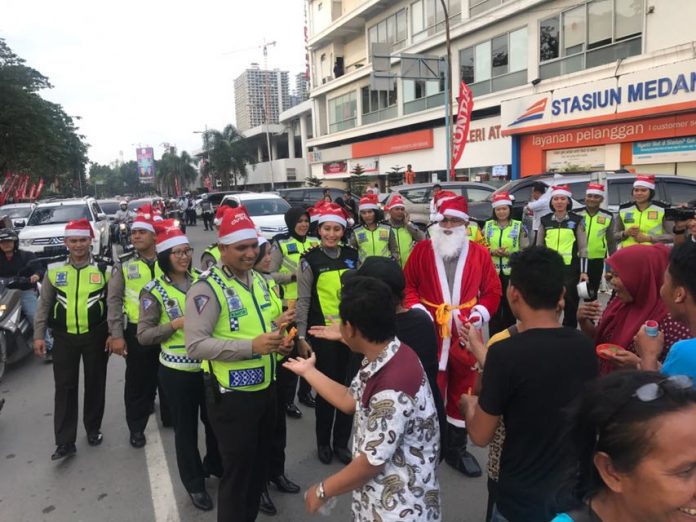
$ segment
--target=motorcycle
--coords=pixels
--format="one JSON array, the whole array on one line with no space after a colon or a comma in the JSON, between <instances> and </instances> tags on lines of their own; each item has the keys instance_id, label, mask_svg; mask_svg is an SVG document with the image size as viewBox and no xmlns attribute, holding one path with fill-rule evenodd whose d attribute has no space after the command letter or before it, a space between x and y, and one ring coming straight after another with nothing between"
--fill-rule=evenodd
<instances>
[{"instance_id":1,"label":"motorcycle","mask_svg":"<svg viewBox=\"0 0 696 522\"><path fill-rule=\"evenodd\" d=\"M122 248L124 252L127 251L130 245L130 222L124 223L126 222L122 222L118 224L118 243Z\"/></svg>"},{"instance_id":2,"label":"motorcycle","mask_svg":"<svg viewBox=\"0 0 696 522\"><path fill-rule=\"evenodd\" d=\"M21 299L22 291L11 287L17 285L25 285L29 283L29 278L16 276L17 277L0 278L0 381L3 376L7 365L14 364L33 351L32 339L33 335L33 327L22 312Z\"/></svg>"}]
</instances>

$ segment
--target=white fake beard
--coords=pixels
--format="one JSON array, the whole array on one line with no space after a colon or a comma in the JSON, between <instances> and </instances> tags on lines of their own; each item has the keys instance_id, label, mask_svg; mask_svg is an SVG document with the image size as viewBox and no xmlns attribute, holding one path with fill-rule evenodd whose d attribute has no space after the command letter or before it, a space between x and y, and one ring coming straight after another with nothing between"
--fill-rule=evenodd
<instances>
[{"instance_id":1,"label":"white fake beard","mask_svg":"<svg viewBox=\"0 0 696 522\"><path fill-rule=\"evenodd\" d=\"M451 259L459 256L464 246L468 241L468 235L467 226L464 225L447 229L442 228L438 223L431 227L429 231L432 243L433 249L435 253L444 259Z\"/></svg>"}]
</instances>

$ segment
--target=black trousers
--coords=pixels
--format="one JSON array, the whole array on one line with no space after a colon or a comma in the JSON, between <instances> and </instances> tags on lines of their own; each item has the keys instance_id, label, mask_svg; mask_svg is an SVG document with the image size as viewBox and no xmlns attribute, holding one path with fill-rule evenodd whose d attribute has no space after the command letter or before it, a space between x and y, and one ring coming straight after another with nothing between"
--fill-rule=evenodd
<instances>
[{"instance_id":1,"label":"black trousers","mask_svg":"<svg viewBox=\"0 0 696 522\"><path fill-rule=\"evenodd\" d=\"M602 278L603 275L605 259L604 258L600 259L588 259L588 267L589 287L594 290L595 295L598 293Z\"/></svg>"},{"instance_id":2,"label":"black trousers","mask_svg":"<svg viewBox=\"0 0 696 522\"><path fill-rule=\"evenodd\" d=\"M312 350L316 353L316 368L332 380L348 386L359 368L360 356L353 354L347 346L340 342L317 339L311 339ZM353 416L342 413L317 394L315 411L316 417L316 438L318 446L328 446L333 442L333 448L347 448L352 426Z\"/></svg>"},{"instance_id":3,"label":"black trousers","mask_svg":"<svg viewBox=\"0 0 696 522\"><path fill-rule=\"evenodd\" d=\"M213 222L214 216L212 212L210 213L205 213L205 211L202 215L203 222L204 224L205 230L213 230Z\"/></svg>"},{"instance_id":4,"label":"black trousers","mask_svg":"<svg viewBox=\"0 0 696 522\"><path fill-rule=\"evenodd\" d=\"M501 282L503 290L501 301L497 311L491 318L489 324L489 332L491 336L510 327L516 323L516 320L510 308L506 295L506 290L509 280L509 276L500 273L499 278Z\"/></svg>"},{"instance_id":5,"label":"black trousers","mask_svg":"<svg viewBox=\"0 0 696 522\"><path fill-rule=\"evenodd\" d=\"M493 511L493 506L497 503L498 497L498 482L489 477L488 477L487 481L488 497L486 518L486 522L489 522L491 519Z\"/></svg>"},{"instance_id":6,"label":"black trousers","mask_svg":"<svg viewBox=\"0 0 696 522\"><path fill-rule=\"evenodd\" d=\"M565 304L564 310L563 325L573 328L577 328L577 313L579 297L577 291L577 285L579 281L579 266L575 262L572 264L564 267Z\"/></svg>"},{"instance_id":7,"label":"black trousers","mask_svg":"<svg viewBox=\"0 0 696 522\"><path fill-rule=\"evenodd\" d=\"M208 470L216 472L222 468L222 463L216 439L208 419L204 385L202 372L182 371L159 365L159 380L167 397L175 434L175 446L179 475L186 490L190 492L202 492L205 488L205 478ZM198 421L199 415L205 429L206 447L206 456L202 462L198 446Z\"/></svg>"},{"instance_id":8,"label":"black trousers","mask_svg":"<svg viewBox=\"0 0 696 522\"><path fill-rule=\"evenodd\" d=\"M104 322L86 334L69 334L54 330L53 367L55 390L54 428L56 445L75 443L77 433L79 379L80 361L83 360L84 384L83 424L88 434L98 432L101 428L104 411L107 366L109 354L104 350L109 329Z\"/></svg>"},{"instance_id":9,"label":"black trousers","mask_svg":"<svg viewBox=\"0 0 696 522\"><path fill-rule=\"evenodd\" d=\"M229 392L215 397L210 386L206 386L209 418L216 437L223 464L223 476L219 483L217 517L218 522L253 522L257 517L261 494L265 486L268 469L269 448L273 435L276 416L276 391L274 383L269 388L255 392Z\"/></svg>"},{"instance_id":10,"label":"black trousers","mask_svg":"<svg viewBox=\"0 0 696 522\"><path fill-rule=\"evenodd\" d=\"M298 396L306 395L311 392L311 387L304 378L299 378L299 390L298 387L298 376L280 365L277 370L277 383L278 395L280 400L280 404L284 409L285 405L294 403L296 391ZM296 343L289 357L298 357L297 347Z\"/></svg>"},{"instance_id":11,"label":"black trousers","mask_svg":"<svg viewBox=\"0 0 696 522\"><path fill-rule=\"evenodd\" d=\"M159 345L143 346L137 340L137 325L129 323L124 333L124 337L128 348L128 354L125 359L126 363L124 398L127 422L130 432L141 432L145 430L154 401L158 385L159 356L160 350ZM165 394L160 393L160 413L164 424L170 424L171 420L166 402Z\"/></svg>"},{"instance_id":12,"label":"black trousers","mask_svg":"<svg viewBox=\"0 0 696 522\"><path fill-rule=\"evenodd\" d=\"M280 369L286 370L279 366L277 379L276 408L275 426L270 443L270 451L268 467L268 479L276 477L285 474L285 451L287 443L287 422L285 410L286 403L286 397L282 396L279 388L281 376Z\"/></svg>"}]
</instances>

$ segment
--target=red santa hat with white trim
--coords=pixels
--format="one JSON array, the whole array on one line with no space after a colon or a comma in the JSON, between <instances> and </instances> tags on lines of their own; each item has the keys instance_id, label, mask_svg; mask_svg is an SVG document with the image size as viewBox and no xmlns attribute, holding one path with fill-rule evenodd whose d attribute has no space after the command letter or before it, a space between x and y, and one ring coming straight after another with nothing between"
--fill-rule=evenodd
<instances>
[{"instance_id":1,"label":"red santa hat with white trim","mask_svg":"<svg viewBox=\"0 0 696 522\"><path fill-rule=\"evenodd\" d=\"M89 221L85 217L77 220L73 220L67 223L65 227L64 236L65 238L74 237L83 237L94 238L94 232Z\"/></svg>"},{"instance_id":2,"label":"red santa hat with white trim","mask_svg":"<svg viewBox=\"0 0 696 522\"><path fill-rule=\"evenodd\" d=\"M133 221L131 226L131 230L144 230L150 232L154 234L155 232L154 226L152 220L148 218L146 218L145 214L137 214Z\"/></svg>"},{"instance_id":3,"label":"red santa hat with white trim","mask_svg":"<svg viewBox=\"0 0 696 522\"><path fill-rule=\"evenodd\" d=\"M570 199L572 195L568 185L557 185L552 187L551 196L552 197L558 196L562 196L566 197Z\"/></svg>"},{"instance_id":4,"label":"red santa hat with white trim","mask_svg":"<svg viewBox=\"0 0 696 522\"><path fill-rule=\"evenodd\" d=\"M313 206L308 208L307 211L310 217L310 223L313 223L317 221L320 213L321 209L329 203L323 199L316 202Z\"/></svg>"},{"instance_id":5,"label":"red santa hat with white trim","mask_svg":"<svg viewBox=\"0 0 696 522\"><path fill-rule=\"evenodd\" d=\"M435 208L439 209L442 204L446 201L452 200L457 197L457 194L451 191L441 190L440 192L436 193L433 197Z\"/></svg>"},{"instance_id":6,"label":"red santa hat with white trim","mask_svg":"<svg viewBox=\"0 0 696 522\"><path fill-rule=\"evenodd\" d=\"M468 203L466 198L462 196L457 196L443 202L440 207L438 213L435 218L436 221L441 221L446 217L452 217L462 219L469 222L468 207Z\"/></svg>"},{"instance_id":7,"label":"red santa hat with white trim","mask_svg":"<svg viewBox=\"0 0 696 522\"><path fill-rule=\"evenodd\" d=\"M154 224L154 228L156 233L156 252L160 253L179 245L185 244L189 244L189 240L172 218L171 219L162 220Z\"/></svg>"},{"instance_id":8,"label":"red santa hat with white trim","mask_svg":"<svg viewBox=\"0 0 696 522\"><path fill-rule=\"evenodd\" d=\"M220 226L222 222L222 219L224 215L227 211L228 210L232 208L227 205L220 205L217 209L214 220L213 222L215 226Z\"/></svg>"},{"instance_id":9,"label":"red santa hat with white trim","mask_svg":"<svg viewBox=\"0 0 696 522\"><path fill-rule=\"evenodd\" d=\"M245 207L241 206L235 208L231 208L224 212L218 233L218 242L225 245L233 244L241 241L258 238L258 234L256 228Z\"/></svg>"},{"instance_id":10,"label":"red santa hat with white trim","mask_svg":"<svg viewBox=\"0 0 696 522\"><path fill-rule=\"evenodd\" d=\"M349 220L349 214L341 207L333 203L327 203L326 205L322 206L318 214L317 223L320 225L327 222L333 222L339 224L345 228L348 224Z\"/></svg>"},{"instance_id":11,"label":"red santa hat with white trim","mask_svg":"<svg viewBox=\"0 0 696 522\"><path fill-rule=\"evenodd\" d=\"M633 186L634 188L638 187L642 187L647 188L651 190L655 190L656 186L656 179L654 175L638 175L635 180Z\"/></svg>"},{"instance_id":12,"label":"red santa hat with white trim","mask_svg":"<svg viewBox=\"0 0 696 522\"><path fill-rule=\"evenodd\" d=\"M361 197L359 203L359 211L370 210L379 210L379 202L377 194L369 193Z\"/></svg>"},{"instance_id":13,"label":"red santa hat with white trim","mask_svg":"<svg viewBox=\"0 0 696 522\"><path fill-rule=\"evenodd\" d=\"M513 202L512 203L512 198L508 192L501 192L494 195L492 201L492 206L494 209L501 206L512 206Z\"/></svg>"},{"instance_id":14,"label":"red santa hat with white trim","mask_svg":"<svg viewBox=\"0 0 696 522\"><path fill-rule=\"evenodd\" d=\"M595 195L605 197L605 188L603 184L597 183L589 183L586 190L586 195Z\"/></svg>"},{"instance_id":15,"label":"red santa hat with white trim","mask_svg":"<svg viewBox=\"0 0 696 522\"><path fill-rule=\"evenodd\" d=\"M405 208L405 206L404 202L402 198L399 194L395 194L391 199L390 202L383 208L387 211L389 211L396 208Z\"/></svg>"}]
</instances>

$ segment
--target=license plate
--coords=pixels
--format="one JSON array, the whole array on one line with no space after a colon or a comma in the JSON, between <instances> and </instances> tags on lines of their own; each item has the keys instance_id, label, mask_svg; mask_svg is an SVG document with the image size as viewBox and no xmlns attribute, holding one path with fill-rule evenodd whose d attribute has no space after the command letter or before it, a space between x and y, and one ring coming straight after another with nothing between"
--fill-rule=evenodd
<instances>
[{"instance_id":1,"label":"license plate","mask_svg":"<svg viewBox=\"0 0 696 522\"><path fill-rule=\"evenodd\" d=\"M48 256L55 256L65 254L67 254L67 248L64 246L50 246L44 248L44 254Z\"/></svg>"}]
</instances>

